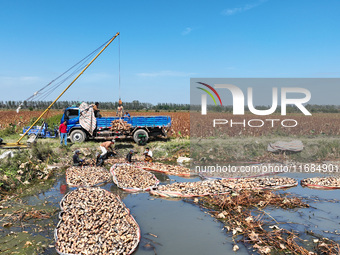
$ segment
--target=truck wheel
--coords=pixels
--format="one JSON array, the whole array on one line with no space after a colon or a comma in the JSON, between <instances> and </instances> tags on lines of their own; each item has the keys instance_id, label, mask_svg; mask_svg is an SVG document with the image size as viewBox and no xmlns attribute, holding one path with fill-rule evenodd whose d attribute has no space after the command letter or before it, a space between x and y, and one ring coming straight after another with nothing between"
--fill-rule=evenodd
<instances>
[{"instance_id":1,"label":"truck wheel","mask_svg":"<svg viewBox=\"0 0 340 255\"><path fill-rule=\"evenodd\" d=\"M75 142L81 143L85 141L86 137L86 135L84 131L78 129L73 131L72 131L70 135L70 139L72 143L77 143Z\"/></svg>"},{"instance_id":2,"label":"truck wheel","mask_svg":"<svg viewBox=\"0 0 340 255\"><path fill-rule=\"evenodd\" d=\"M142 130L144 129L140 129L136 131L133 136L134 141L139 145L143 145L146 144L149 138L149 136L147 132L148 131Z\"/></svg>"}]
</instances>

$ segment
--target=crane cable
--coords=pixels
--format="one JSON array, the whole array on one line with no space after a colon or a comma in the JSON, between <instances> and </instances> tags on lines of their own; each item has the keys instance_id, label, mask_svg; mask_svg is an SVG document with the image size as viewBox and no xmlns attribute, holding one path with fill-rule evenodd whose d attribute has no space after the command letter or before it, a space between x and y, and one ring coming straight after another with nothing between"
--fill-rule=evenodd
<instances>
[{"instance_id":1,"label":"crane cable","mask_svg":"<svg viewBox=\"0 0 340 255\"><path fill-rule=\"evenodd\" d=\"M121 99L121 85L120 70L120 36L119 34L118 43L118 52L119 66L119 99Z\"/></svg>"},{"instance_id":2,"label":"crane cable","mask_svg":"<svg viewBox=\"0 0 340 255\"><path fill-rule=\"evenodd\" d=\"M52 87L47 91L44 94L42 99L44 99L48 96L57 88L70 78L76 74L86 66L86 64L90 58L100 50L109 40L103 44L89 54L81 60L74 65L61 75L59 76L51 82L50 83L49 85L56 80L77 66L78 66L76 70L75 70L69 75L61 81ZM47 87L46 85L45 87Z\"/></svg>"},{"instance_id":3,"label":"crane cable","mask_svg":"<svg viewBox=\"0 0 340 255\"><path fill-rule=\"evenodd\" d=\"M52 92L69 79L76 74L85 67L88 60L90 58L106 45L110 39L89 54L85 57L72 66L64 72L58 76L42 88L34 93L34 94L25 100L20 103L17 109L18 113L25 101L33 101L34 97L35 99L36 100L40 99L42 100L49 96ZM52 83L54 83L59 79L69 72L76 67L77 67L72 73L67 76L62 80L55 84Z\"/></svg>"}]
</instances>

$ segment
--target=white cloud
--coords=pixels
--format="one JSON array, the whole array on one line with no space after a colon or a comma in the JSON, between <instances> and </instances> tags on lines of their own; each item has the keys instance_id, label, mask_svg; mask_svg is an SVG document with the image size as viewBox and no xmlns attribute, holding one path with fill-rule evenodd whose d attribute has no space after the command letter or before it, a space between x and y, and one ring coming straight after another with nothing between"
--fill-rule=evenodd
<instances>
[{"instance_id":1,"label":"white cloud","mask_svg":"<svg viewBox=\"0 0 340 255\"><path fill-rule=\"evenodd\" d=\"M179 77L188 77L193 75L196 73L190 73L175 71L165 70L163 71L156 72L144 73L140 73L136 74L139 76L146 77L162 77L166 76Z\"/></svg>"},{"instance_id":2,"label":"white cloud","mask_svg":"<svg viewBox=\"0 0 340 255\"><path fill-rule=\"evenodd\" d=\"M16 77L4 76L0 76L0 88L15 86L22 86L33 85L38 83L42 81L43 80L39 77L33 76L22 76Z\"/></svg>"},{"instance_id":3,"label":"white cloud","mask_svg":"<svg viewBox=\"0 0 340 255\"><path fill-rule=\"evenodd\" d=\"M189 27L185 28L185 29L182 33L182 35L189 35L187 34L191 33L192 30L194 30L190 27Z\"/></svg>"},{"instance_id":4,"label":"white cloud","mask_svg":"<svg viewBox=\"0 0 340 255\"><path fill-rule=\"evenodd\" d=\"M37 90L41 88L42 85L44 85L44 81L41 77L31 76L0 76L0 100L15 100L13 101L21 100L30 96Z\"/></svg>"},{"instance_id":5,"label":"white cloud","mask_svg":"<svg viewBox=\"0 0 340 255\"><path fill-rule=\"evenodd\" d=\"M252 4L247 4L242 7L230 8L226 9L222 11L222 14L228 16L243 12L247 11L256 7L267 1L268 0L260 0L259 2Z\"/></svg>"}]
</instances>

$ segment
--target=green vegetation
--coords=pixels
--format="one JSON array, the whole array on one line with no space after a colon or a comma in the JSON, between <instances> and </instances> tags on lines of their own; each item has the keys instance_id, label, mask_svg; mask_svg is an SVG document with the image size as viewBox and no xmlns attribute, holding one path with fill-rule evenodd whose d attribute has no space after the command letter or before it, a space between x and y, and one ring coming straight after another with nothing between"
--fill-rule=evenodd
<instances>
[{"instance_id":1,"label":"green vegetation","mask_svg":"<svg viewBox=\"0 0 340 255\"><path fill-rule=\"evenodd\" d=\"M60 125L60 121L63 115L64 114L59 114L48 118L39 120L37 124L35 125L43 125L41 124L45 121L47 123L49 128L53 128L56 127L56 128ZM31 125L38 119L35 117L31 119L29 125Z\"/></svg>"},{"instance_id":2,"label":"green vegetation","mask_svg":"<svg viewBox=\"0 0 340 255\"><path fill-rule=\"evenodd\" d=\"M242 161L255 161L264 162L281 161L312 162L328 160L339 160L340 156L340 137L315 137L311 138L305 137L296 137L292 138L288 137L272 136L265 137L231 137L224 139L219 138L219 139L212 138L210 139L192 140L191 153L191 157L196 161L206 162L221 161L229 162ZM267 147L269 143L273 143L277 141L291 141L297 139L302 141L304 145L304 149L300 152L295 153L291 152L272 153L267 151Z\"/></svg>"},{"instance_id":3,"label":"green vegetation","mask_svg":"<svg viewBox=\"0 0 340 255\"><path fill-rule=\"evenodd\" d=\"M55 162L56 157L54 152L51 147L48 143L36 143L31 149L15 151L13 158L9 157L1 160L0 163L0 192L7 192L14 189L19 187L22 185L26 185L35 180L38 179L48 178L51 174L47 168L47 164Z\"/></svg>"},{"instance_id":4,"label":"green vegetation","mask_svg":"<svg viewBox=\"0 0 340 255\"><path fill-rule=\"evenodd\" d=\"M190 152L190 140L188 139L176 138L177 139L172 139L165 142L161 141L162 142L152 142L147 145L153 152L156 159L158 158L162 158L173 159L178 157L179 156L189 156Z\"/></svg>"},{"instance_id":5,"label":"green vegetation","mask_svg":"<svg viewBox=\"0 0 340 255\"><path fill-rule=\"evenodd\" d=\"M10 125L10 126L4 129L1 129L0 132L0 137L2 138L14 135L17 133L17 129L15 125Z\"/></svg>"},{"instance_id":6,"label":"green vegetation","mask_svg":"<svg viewBox=\"0 0 340 255\"><path fill-rule=\"evenodd\" d=\"M81 158L88 160L94 159L96 152L100 152L99 147L100 143L96 141L89 141L85 143L68 144L68 146L60 146L59 139L39 139L31 148L18 151L14 151L15 156L12 158L8 158L0 160L0 193L12 192L23 187L29 187L29 184L40 180L44 181L52 176L53 173L46 166L56 163L62 166L70 165L73 153L77 149L81 151ZM159 141L152 141L145 146L139 146L131 140L119 141L115 147L119 157L125 157L129 150L134 149L137 155L141 156L147 146L154 152L155 159L163 159L172 160L180 156L189 156L190 148L190 143L189 139L184 139L179 138ZM1 150L0 153L1 155L6 150Z\"/></svg>"}]
</instances>

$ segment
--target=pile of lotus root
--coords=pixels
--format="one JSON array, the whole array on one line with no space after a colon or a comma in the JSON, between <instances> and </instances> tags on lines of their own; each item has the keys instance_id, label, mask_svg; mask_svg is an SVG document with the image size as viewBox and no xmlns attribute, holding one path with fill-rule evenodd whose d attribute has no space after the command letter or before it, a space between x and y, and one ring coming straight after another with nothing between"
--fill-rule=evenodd
<instances>
[{"instance_id":1,"label":"pile of lotus root","mask_svg":"<svg viewBox=\"0 0 340 255\"><path fill-rule=\"evenodd\" d=\"M253 189L267 189L286 188L294 186L298 184L296 180L291 178L283 177L278 178L250 178L228 179L214 180L195 182L176 182L172 184L165 185L159 186L154 191L150 192L155 195L160 195L167 192L171 193L176 192L180 195L187 196L202 196L212 194L221 194L226 193L232 190Z\"/></svg>"},{"instance_id":2,"label":"pile of lotus root","mask_svg":"<svg viewBox=\"0 0 340 255\"><path fill-rule=\"evenodd\" d=\"M130 124L125 121L121 119L117 119L119 120L115 120L111 122L111 129L114 130L123 130L127 131L131 129L131 124Z\"/></svg>"},{"instance_id":3,"label":"pile of lotus root","mask_svg":"<svg viewBox=\"0 0 340 255\"><path fill-rule=\"evenodd\" d=\"M118 164L110 169L114 177L113 180L119 188L132 188L141 189L145 190L151 187L156 186L159 182L159 181L152 173L145 171L142 169L129 164Z\"/></svg>"},{"instance_id":4,"label":"pile of lotus root","mask_svg":"<svg viewBox=\"0 0 340 255\"><path fill-rule=\"evenodd\" d=\"M314 178L308 178L301 180L301 185L303 186L316 187L325 188L329 188L340 189L340 178L332 177L316 177Z\"/></svg>"},{"instance_id":5,"label":"pile of lotus root","mask_svg":"<svg viewBox=\"0 0 340 255\"><path fill-rule=\"evenodd\" d=\"M69 167L66 171L66 176L67 184L71 186L93 186L102 183L110 181L111 179L110 173L104 168L100 167L96 167L87 166L83 167Z\"/></svg>"},{"instance_id":6,"label":"pile of lotus root","mask_svg":"<svg viewBox=\"0 0 340 255\"><path fill-rule=\"evenodd\" d=\"M145 170L150 170L160 172L171 175L186 176L190 176L190 169L182 166L176 165L172 165L155 162L151 163L145 162L145 164L140 166Z\"/></svg>"},{"instance_id":7,"label":"pile of lotus root","mask_svg":"<svg viewBox=\"0 0 340 255\"><path fill-rule=\"evenodd\" d=\"M60 204L63 211L61 214L61 219L56 230L56 248L59 253L70 254L130 254L134 251L138 244L140 239L140 230L138 225L117 195L115 195L105 190L98 188L80 188L66 195Z\"/></svg>"}]
</instances>

